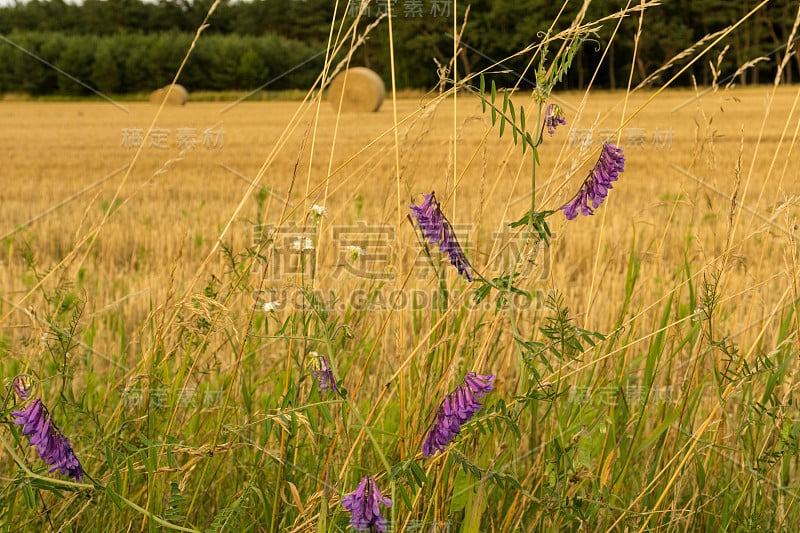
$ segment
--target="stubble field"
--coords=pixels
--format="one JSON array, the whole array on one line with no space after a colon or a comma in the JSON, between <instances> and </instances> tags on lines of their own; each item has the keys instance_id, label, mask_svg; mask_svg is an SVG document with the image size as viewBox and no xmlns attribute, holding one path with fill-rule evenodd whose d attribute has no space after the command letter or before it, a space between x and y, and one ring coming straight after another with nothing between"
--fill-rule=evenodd
<instances>
[{"instance_id":1,"label":"stubble field","mask_svg":"<svg viewBox=\"0 0 800 533\"><path fill-rule=\"evenodd\" d=\"M442 523L469 531L641 527L786 527L798 520L797 391L798 176L796 87L761 87L703 93L682 89L651 93L599 92L554 94L568 121L539 146L535 209L556 210L571 198L596 160L605 137L625 150L625 171L595 215L567 221L560 211L550 216L551 246L525 238L525 227L508 227L531 208L531 160L505 131L502 138L476 95L460 91L456 101L433 94L395 102L387 100L378 114L338 114L327 102L200 103L162 110L152 136L143 139L158 107L126 102L127 112L106 103L0 102L0 243L0 331L3 378L29 373L92 480L93 488L64 486L64 500L19 474L13 461L2 463L7 511L28 505L26 526L116 531L166 527L161 522L205 530L229 508L246 532L272 529L337 531L348 523L338 500L369 473L396 504L385 512L398 528ZM407 208L434 189L475 271L488 281L519 272L511 305L495 305L503 293L494 287L483 301L474 301L483 281L466 282L433 247L429 259ZM478 423L466 430L452 451L424 459L419 450L439 403L469 370L498 376ZM579 348L561 346L557 357L545 332L556 299L585 337ZM320 391L310 369L315 353L328 356L344 397ZM44 464L4 427L3 438L40 475ZM525 91L512 95L533 123L539 107ZM325 206L326 216L314 216L313 205Z\"/></svg>"}]
</instances>

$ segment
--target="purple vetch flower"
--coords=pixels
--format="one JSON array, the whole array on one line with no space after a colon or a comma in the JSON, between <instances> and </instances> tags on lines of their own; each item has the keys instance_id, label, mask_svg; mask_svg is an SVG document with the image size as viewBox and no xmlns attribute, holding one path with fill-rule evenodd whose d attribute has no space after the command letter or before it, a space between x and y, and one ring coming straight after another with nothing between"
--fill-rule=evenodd
<instances>
[{"instance_id":1,"label":"purple vetch flower","mask_svg":"<svg viewBox=\"0 0 800 533\"><path fill-rule=\"evenodd\" d=\"M571 220L577 217L579 211L584 216L593 215L596 208L600 206L612 187L612 182L617 180L620 172L624 171L625 158L622 149L609 142L605 142L598 160L576 195L560 208L564 213L567 219Z\"/></svg>"},{"instance_id":2,"label":"purple vetch flower","mask_svg":"<svg viewBox=\"0 0 800 533\"><path fill-rule=\"evenodd\" d=\"M413 215L417 220L425 238L432 244L438 244L441 252L449 255L451 264L457 268L459 275L464 274L467 280L471 282L473 278L470 271L470 265L456 237L451 225L442 212L434 191L424 196L424 201L420 206L414 205L409 206Z\"/></svg>"},{"instance_id":3,"label":"purple vetch flower","mask_svg":"<svg viewBox=\"0 0 800 533\"><path fill-rule=\"evenodd\" d=\"M343 497L341 501L343 507L351 513L350 523L357 531L387 531L387 521L380 513L379 502L387 507L391 507L393 503L391 499L383 497L380 493L375 480L371 476L365 475L354 492Z\"/></svg>"},{"instance_id":4,"label":"purple vetch flower","mask_svg":"<svg viewBox=\"0 0 800 533\"><path fill-rule=\"evenodd\" d=\"M333 372L328 359L326 356L317 354L316 352L310 352L310 354L313 358L311 361L313 375L317 380L320 391L330 390L338 394L339 392Z\"/></svg>"},{"instance_id":5,"label":"purple vetch flower","mask_svg":"<svg viewBox=\"0 0 800 533\"><path fill-rule=\"evenodd\" d=\"M40 399L37 399L23 411L15 411L11 413L15 418L14 423L23 426L22 433L30 437L30 445L35 446L39 456L51 466L49 472L58 471L75 479L79 482L83 480L84 471L68 440L57 426L52 422L50 415Z\"/></svg>"},{"instance_id":6,"label":"purple vetch flower","mask_svg":"<svg viewBox=\"0 0 800 533\"><path fill-rule=\"evenodd\" d=\"M544 124L546 127L550 136L553 136L558 125L566 125L566 120L563 111L557 104L551 104L546 107L545 113Z\"/></svg>"},{"instance_id":7,"label":"purple vetch flower","mask_svg":"<svg viewBox=\"0 0 800 533\"><path fill-rule=\"evenodd\" d=\"M458 388L447 396L438 410L436 420L430 429L422 449L424 457L432 455L437 451L443 451L460 432L461 426L469 420L483 405L477 400L493 390L494 374L481 375L474 372L470 372L465 375L464 381Z\"/></svg>"},{"instance_id":8,"label":"purple vetch flower","mask_svg":"<svg viewBox=\"0 0 800 533\"><path fill-rule=\"evenodd\" d=\"M34 384L33 378L27 374L19 374L12 379L12 388L20 399L27 400L33 388Z\"/></svg>"}]
</instances>

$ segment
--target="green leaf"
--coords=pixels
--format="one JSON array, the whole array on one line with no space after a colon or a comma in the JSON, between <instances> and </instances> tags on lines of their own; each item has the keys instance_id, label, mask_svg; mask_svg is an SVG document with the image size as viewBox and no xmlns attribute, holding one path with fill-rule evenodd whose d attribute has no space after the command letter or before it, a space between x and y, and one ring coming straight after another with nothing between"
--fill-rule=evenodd
<instances>
[{"instance_id":1,"label":"green leaf","mask_svg":"<svg viewBox=\"0 0 800 533\"><path fill-rule=\"evenodd\" d=\"M398 484L397 489L397 490L407 507L407 508L412 509L413 505L411 500L408 494L405 489L405 488Z\"/></svg>"},{"instance_id":2,"label":"green leaf","mask_svg":"<svg viewBox=\"0 0 800 533\"><path fill-rule=\"evenodd\" d=\"M327 405L323 404L321 404L319 410L322 415L329 424L333 422L332 416L329 409Z\"/></svg>"},{"instance_id":3,"label":"green leaf","mask_svg":"<svg viewBox=\"0 0 800 533\"><path fill-rule=\"evenodd\" d=\"M473 293L473 300L475 303L479 303L483 301L490 293L492 288L490 284L485 282Z\"/></svg>"},{"instance_id":4,"label":"green leaf","mask_svg":"<svg viewBox=\"0 0 800 533\"><path fill-rule=\"evenodd\" d=\"M496 100L496 86L494 81L492 81L491 90L492 113L492 123L493 127L496 123L497 115L496 107L494 104Z\"/></svg>"},{"instance_id":5,"label":"green leaf","mask_svg":"<svg viewBox=\"0 0 800 533\"><path fill-rule=\"evenodd\" d=\"M509 110L511 117L510 121L512 126L512 130L513 138L514 143L517 144L518 140L518 133L516 125L516 116L513 104L509 106Z\"/></svg>"},{"instance_id":6,"label":"green leaf","mask_svg":"<svg viewBox=\"0 0 800 533\"><path fill-rule=\"evenodd\" d=\"M549 240L551 236L551 231L545 219L556 211L550 210L540 212L528 210L521 218L516 221L509 223L509 227L513 228L530 225L532 227L532 231L537 237L541 241L545 243L545 245L549 245Z\"/></svg>"},{"instance_id":7,"label":"green leaf","mask_svg":"<svg viewBox=\"0 0 800 533\"><path fill-rule=\"evenodd\" d=\"M506 114L507 113L509 100L508 95L508 91L504 90L503 94L504 98L502 113L500 127L500 137L502 138L505 127L506 121L508 120Z\"/></svg>"},{"instance_id":8,"label":"green leaf","mask_svg":"<svg viewBox=\"0 0 800 533\"><path fill-rule=\"evenodd\" d=\"M118 510L123 510L122 503L117 494L107 485L105 491L109 498Z\"/></svg>"},{"instance_id":9,"label":"green leaf","mask_svg":"<svg viewBox=\"0 0 800 533\"><path fill-rule=\"evenodd\" d=\"M485 91L485 79L483 74L481 74L480 77L480 95L482 107L482 111L484 114L486 110Z\"/></svg>"},{"instance_id":10,"label":"green leaf","mask_svg":"<svg viewBox=\"0 0 800 533\"><path fill-rule=\"evenodd\" d=\"M121 474L118 468L116 468L112 448L106 444L106 458L109 469L114 475L114 482L118 490L121 490L122 486Z\"/></svg>"},{"instance_id":11,"label":"green leaf","mask_svg":"<svg viewBox=\"0 0 800 533\"><path fill-rule=\"evenodd\" d=\"M411 471L414 477L421 487L429 482L423 470L415 461L411 461L409 465Z\"/></svg>"}]
</instances>

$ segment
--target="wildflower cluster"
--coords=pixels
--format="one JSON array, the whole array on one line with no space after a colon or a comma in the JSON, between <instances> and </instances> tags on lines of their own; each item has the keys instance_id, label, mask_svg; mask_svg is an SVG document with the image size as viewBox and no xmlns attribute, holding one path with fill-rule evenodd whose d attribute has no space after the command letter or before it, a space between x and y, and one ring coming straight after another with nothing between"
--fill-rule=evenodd
<instances>
[{"instance_id":1,"label":"wildflower cluster","mask_svg":"<svg viewBox=\"0 0 800 533\"><path fill-rule=\"evenodd\" d=\"M27 400L29 397L34 385L33 379L27 374L19 374L12 381L12 387L15 393L23 400Z\"/></svg>"},{"instance_id":2,"label":"wildflower cluster","mask_svg":"<svg viewBox=\"0 0 800 533\"><path fill-rule=\"evenodd\" d=\"M618 179L619 173L623 172L625 160L622 149L609 142L605 142L598 160L576 195L568 202L560 208L564 213L567 219L571 220L577 217L579 210L582 215L586 216L594 214L594 209L600 206L612 187L612 183Z\"/></svg>"},{"instance_id":3,"label":"wildflower cluster","mask_svg":"<svg viewBox=\"0 0 800 533\"><path fill-rule=\"evenodd\" d=\"M318 383L320 391L331 391L335 393L339 393L336 383L335 377L327 357L314 352L309 353L312 357L310 363L312 367L312 372Z\"/></svg>"},{"instance_id":4,"label":"wildflower cluster","mask_svg":"<svg viewBox=\"0 0 800 533\"><path fill-rule=\"evenodd\" d=\"M442 252L448 254L452 265L458 269L459 275L463 274L470 283L473 279L470 270L470 265L457 239L450 223L442 212L434 191L424 196L422 205L411 205L410 208L414 217L416 218L424 236L432 244L437 244Z\"/></svg>"},{"instance_id":5,"label":"wildflower cluster","mask_svg":"<svg viewBox=\"0 0 800 533\"><path fill-rule=\"evenodd\" d=\"M545 111L544 124L550 136L554 135L556 128L560 125L566 125L566 120L563 111L557 104L549 104Z\"/></svg>"},{"instance_id":6,"label":"wildflower cluster","mask_svg":"<svg viewBox=\"0 0 800 533\"><path fill-rule=\"evenodd\" d=\"M494 375L481 375L470 371L465 377L463 383L453 392L448 395L438 409L436 420L432 426L423 445L422 451L424 456L431 456L437 451L443 451L446 447L461 431L461 426L469 420L483 405L477 400L493 390Z\"/></svg>"},{"instance_id":7,"label":"wildflower cluster","mask_svg":"<svg viewBox=\"0 0 800 533\"><path fill-rule=\"evenodd\" d=\"M382 496L374 479L370 476L364 475L355 491L343 497L341 501L343 507L351 513L350 523L356 530L387 531L387 521L380 513L379 503L387 507L391 507L393 503L391 499Z\"/></svg>"},{"instance_id":8,"label":"wildflower cluster","mask_svg":"<svg viewBox=\"0 0 800 533\"><path fill-rule=\"evenodd\" d=\"M354 262L366 254L366 250L358 246L351 245L347 247L348 258L349 257L350 262Z\"/></svg>"},{"instance_id":9,"label":"wildflower cluster","mask_svg":"<svg viewBox=\"0 0 800 533\"><path fill-rule=\"evenodd\" d=\"M22 433L30 437L30 445L35 446L39 456L51 466L49 472L58 471L75 479L79 482L83 479L84 471L69 442L62 432L53 422L48 411L39 398L37 399L23 411L16 411L12 412L15 424L23 426Z\"/></svg>"},{"instance_id":10,"label":"wildflower cluster","mask_svg":"<svg viewBox=\"0 0 800 533\"><path fill-rule=\"evenodd\" d=\"M311 210L311 214L315 221L320 221L318 220L329 215L326 207L314 204Z\"/></svg>"}]
</instances>

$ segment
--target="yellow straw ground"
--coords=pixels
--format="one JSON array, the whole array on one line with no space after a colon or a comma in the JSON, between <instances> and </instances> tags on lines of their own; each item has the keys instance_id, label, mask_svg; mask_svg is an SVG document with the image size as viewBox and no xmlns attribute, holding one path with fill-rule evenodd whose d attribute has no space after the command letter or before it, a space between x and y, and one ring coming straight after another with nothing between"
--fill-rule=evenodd
<instances>
[{"instance_id":1,"label":"yellow straw ground","mask_svg":"<svg viewBox=\"0 0 800 533\"><path fill-rule=\"evenodd\" d=\"M222 241L237 253L254 242L259 224L278 224L288 196L290 220L301 225L312 204L325 204L330 215L322 225L315 288L352 291L364 281L344 272L345 242L335 228L363 223L387 229L384 259L373 259L371 267L390 276L387 287L400 289L395 252L403 253L402 274L406 275L420 250L406 214L408 204L435 189L478 271L491 278L510 268L511 248L493 247L511 239L506 223L520 217L530 206L530 158L512 144L510 127L501 140L476 95L458 95L456 177L453 173L453 104L431 96L397 101L401 197L398 206L391 99L377 113L337 115L326 102L304 106L297 102L244 102L221 113L227 103L190 102L186 107L163 109L155 135L140 142L157 109L148 103L127 103L128 113L104 103L0 102L0 144L5 147L0 180L3 242L0 279L4 335L13 339L29 336L30 318L22 311L43 305L39 291L22 301L35 282L20 252L29 245L40 275L57 265L100 222L141 142L145 145L118 197L120 204L92 242L42 285L49 291L62 279L80 279L89 310L98 318L115 312L132 328L167 297L170 282L182 292L197 273L229 220L233 223ZM550 219L555 238L550 259L541 251L525 258L521 267L541 289L559 288L584 323L606 331L614 325L624 296L625 275L634 235L643 275L633 296L633 313L642 312L704 266L716 264L729 245L724 293L731 332L756 325L763 316L788 303L790 239L796 206L777 207L798 192L798 154L790 148L797 119L794 88L780 88L770 105L771 86L704 94L699 100L691 90L669 90L641 109L650 94L635 94L625 103L623 92L592 92L578 116L583 94L557 94L569 123L542 144L536 180L538 209L558 209L578 187L597 156L600 140L607 137L624 147L626 170L597 215L567 223L559 212ZM259 184L272 191L259 217L252 197L235 217L236 208L272 151L276 151ZM230 275L219 251L200 273L199 293L210 278ZM529 129L538 112L528 93L516 92L513 102L526 107ZM411 275L405 287L435 287L429 271ZM271 289L293 284L292 276L271 282ZM283 131L299 108L298 128ZM737 198L733 219L729 218L733 194ZM115 342L99 334L100 346ZM256 290L257 275L246 281ZM686 259L690 272L680 272Z\"/></svg>"}]
</instances>

